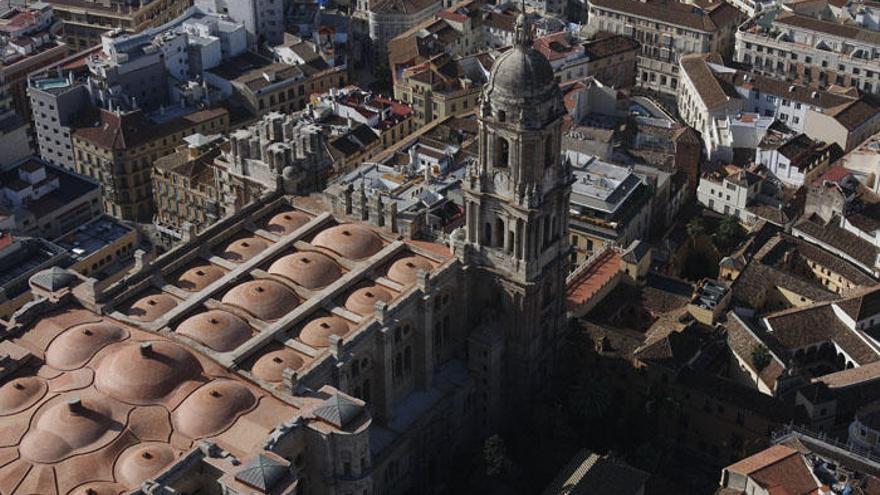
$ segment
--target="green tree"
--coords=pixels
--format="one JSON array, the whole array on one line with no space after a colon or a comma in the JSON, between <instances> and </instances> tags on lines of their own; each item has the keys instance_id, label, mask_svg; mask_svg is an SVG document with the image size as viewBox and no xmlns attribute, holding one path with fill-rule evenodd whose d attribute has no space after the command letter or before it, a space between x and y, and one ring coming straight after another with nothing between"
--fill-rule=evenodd
<instances>
[{"instance_id":1,"label":"green tree","mask_svg":"<svg viewBox=\"0 0 880 495\"><path fill-rule=\"evenodd\" d=\"M758 372L759 373L765 369L771 363L771 356L767 347L762 344L758 344L753 349L751 355L752 364L753 364Z\"/></svg>"},{"instance_id":2,"label":"green tree","mask_svg":"<svg viewBox=\"0 0 880 495\"><path fill-rule=\"evenodd\" d=\"M726 249L734 247L744 235L744 230L736 218L731 216L725 216L719 223L715 236L715 241L719 248Z\"/></svg>"},{"instance_id":3,"label":"green tree","mask_svg":"<svg viewBox=\"0 0 880 495\"><path fill-rule=\"evenodd\" d=\"M697 216L691 219L687 224L686 228L689 236L692 240L697 238L705 233L705 226L701 217Z\"/></svg>"}]
</instances>

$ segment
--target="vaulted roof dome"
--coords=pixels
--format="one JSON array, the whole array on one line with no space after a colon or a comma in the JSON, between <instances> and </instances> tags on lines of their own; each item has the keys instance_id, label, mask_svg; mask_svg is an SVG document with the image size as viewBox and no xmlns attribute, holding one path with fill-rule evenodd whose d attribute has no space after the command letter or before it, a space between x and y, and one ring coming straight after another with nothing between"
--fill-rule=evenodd
<instances>
[{"instance_id":1,"label":"vaulted roof dome","mask_svg":"<svg viewBox=\"0 0 880 495\"><path fill-rule=\"evenodd\" d=\"M250 328L246 322L230 312L221 310L211 310L191 316L177 327L176 332L189 337L219 352L227 352L236 348L250 338L251 334Z\"/></svg>"},{"instance_id":2,"label":"vaulted roof dome","mask_svg":"<svg viewBox=\"0 0 880 495\"><path fill-rule=\"evenodd\" d=\"M137 487L145 480L153 477L174 461L176 456L170 445L166 443L151 442L137 444L131 447L121 454L114 468L117 479L129 489Z\"/></svg>"},{"instance_id":3,"label":"vaulted roof dome","mask_svg":"<svg viewBox=\"0 0 880 495\"><path fill-rule=\"evenodd\" d=\"M189 351L175 344L165 341L154 341L125 344L101 361L95 373L95 384L98 389L119 400L133 404L144 404L163 398L184 382L201 374L201 364Z\"/></svg>"},{"instance_id":4,"label":"vaulted roof dome","mask_svg":"<svg viewBox=\"0 0 880 495\"><path fill-rule=\"evenodd\" d=\"M263 239L256 237L249 237L236 240L229 244L223 254L223 258L233 262L240 263L244 262L252 258L268 247L268 243Z\"/></svg>"},{"instance_id":5,"label":"vaulted roof dome","mask_svg":"<svg viewBox=\"0 0 880 495\"><path fill-rule=\"evenodd\" d=\"M301 341L313 347L320 348L329 347L329 337L332 335L344 336L349 332L350 328L346 321L339 317L334 316L316 318L305 325L300 333L299 338Z\"/></svg>"},{"instance_id":6,"label":"vaulted roof dome","mask_svg":"<svg viewBox=\"0 0 880 495\"><path fill-rule=\"evenodd\" d=\"M228 428L240 414L252 408L256 403L256 398L248 388L240 383L230 380L219 379L204 385L187 397L175 411L172 415L172 420L176 428L185 435L191 438L200 438L216 434Z\"/></svg>"},{"instance_id":7,"label":"vaulted roof dome","mask_svg":"<svg viewBox=\"0 0 880 495\"><path fill-rule=\"evenodd\" d=\"M278 319L299 305L299 298L289 289L277 282L270 280L253 280L241 284L233 288L223 296L222 302L241 308L260 319L268 321Z\"/></svg>"},{"instance_id":8,"label":"vaulted roof dome","mask_svg":"<svg viewBox=\"0 0 880 495\"><path fill-rule=\"evenodd\" d=\"M356 260L362 259L377 253L382 247L381 239L373 230L358 224L341 224L321 231L312 241L313 245L325 248L349 259Z\"/></svg>"},{"instance_id":9,"label":"vaulted roof dome","mask_svg":"<svg viewBox=\"0 0 880 495\"><path fill-rule=\"evenodd\" d=\"M75 326L65 331L53 340L49 346L45 355L47 364L59 370L71 370L81 367L101 349L107 345L125 339L129 334L120 327L107 323L100 322Z\"/></svg>"},{"instance_id":10,"label":"vaulted roof dome","mask_svg":"<svg viewBox=\"0 0 880 495\"><path fill-rule=\"evenodd\" d=\"M133 304L128 313L133 319L146 322L150 322L155 320L175 307L179 303L175 298L165 293L150 295L140 299Z\"/></svg>"},{"instance_id":11,"label":"vaulted roof dome","mask_svg":"<svg viewBox=\"0 0 880 495\"><path fill-rule=\"evenodd\" d=\"M337 264L328 256L315 252L298 252L278 259L270 267L267 272L282 276L305 288L316 289L327 286L341 276L341 271Z\"/></svg>"},{"instance_id":12,"label":"vaulted roof dome","mask_svg":"<svg viewBox=\"0 0 880 495\"><path fill-rule=\"evenodd\" d=\"M27 376L14 379L0 387L0 416L13 414L25 410L34 404L45 395L48 389L46 382L43 379L36 376Z\"/></svg>"},{"instance_id":13,"label":"vaulted roof dome","mask_svg":"<svg viewBox=\"0 0 880 495\"><path fill-rule=\"evenodd\" d=\"M178 286L184 290L193 292L202 290L210 284L219 279L224 275L224 271L215 265L207 264L206 265L198 266L192 268L183 273L178 279Z\"/></svg>"},{"instance_id":14,"label":"vaulted roof dome","mask_svg":"<svg viewBox=\"0 0 880 495\"><path fill-rule=\"evenodd\" d=\"M360 315L365 316L373 313L377 302L381 301L388 303L392 298L391 292L377 285L366 287L354 291L347 299L345 303L345 308Z\"/></svg>"},{"instance_id":15,"label":"vaulted roof dome","mask_svg":"<svg viewBox=\"0 0 880 495\"><path fill-rule=\"evenodd\" d=\"M434 267L430 262L423 258L418 256L410 256L399 259L392 264L388 271L387 276L390 279L401 284L408 285L414 283L417 278L418 271L423 270L427 272L432 271Z\"/></svg>"},{"instance_id":16,"label":"vaulted roof dome","mask_svg":"<svg viewBox=\"0 0 880 495\"><path fill-rule=\"evenodd\" d=\"M58 401L43 411L30 430L22 439L19 449L23 457L29 460L41 463L53 463L65 458L80 449L106 439L109 434L118 434L123 426L113 418L111 409L100 401L94 400L83 401L73 396L66 402Z\"/></svg>"},{"instance_id":17,"label":"vaulted roof dome","mask_svg":"<svg viewBox=\"0 0 880 495\"><path fill-rule=\"evenodd\" d=\"M303 366L304 360L292 349L285 347L285 348L267 353L259 358L254 364L251 371L257 377L268 382L275 383L280 383L283 379L283 370L287 368L296 370Z\"/></svg>"},{"instance_id":18,"label":"vaulted roof dome","mask_svg":"<svg viewBox=\"0 0 880 495\"><path fill-rule=\"evenodd\" d=\"M297 211L289 211L280 213L272 217L267 224L267 230L279 235L286 235L298 229L310 221L312 219L307 214Z\"/></svg>"}]
</instances>

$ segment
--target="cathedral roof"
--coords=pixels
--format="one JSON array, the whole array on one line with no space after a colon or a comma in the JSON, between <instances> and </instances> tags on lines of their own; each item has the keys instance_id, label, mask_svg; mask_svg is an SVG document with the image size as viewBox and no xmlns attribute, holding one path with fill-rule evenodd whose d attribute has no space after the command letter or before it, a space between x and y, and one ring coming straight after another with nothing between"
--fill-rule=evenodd
<instances>
[{"instance_id":1,"label":"cathedral roof","mask_svg":"<svg viewBox=\"0 0 880 495\"><path fill-rule=\"evenodd\" d=\"M553 69L548 59L531 45L530 28L524 16L520 15L517 20L516 31L516 41L513 47L498 57L493 65L489 81L487 85L488 89L487 95L497 95L518 99L544 98L557 85Z\"/></svg>"}]
</instances>

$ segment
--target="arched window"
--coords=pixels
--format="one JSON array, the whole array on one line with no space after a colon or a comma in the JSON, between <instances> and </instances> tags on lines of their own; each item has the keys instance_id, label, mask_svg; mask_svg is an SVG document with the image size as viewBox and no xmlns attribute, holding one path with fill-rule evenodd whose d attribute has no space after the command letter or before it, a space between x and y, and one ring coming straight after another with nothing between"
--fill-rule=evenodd
<instances>
[{"instance_id":1,"label":"arched window","mask_svg":"<svg viewBox=\"0 0 880 495\"><path fill-rule=\"evenodd\" d=\"M552 140L552 136L547 136L544 143L544 167L547 168L551 167L554 163L554 150Z\"/></svg>"},{"instance_id":2,"label":"arched window","mask_svg":"<svg viewBox=\"0 0 880 495\"><path fill-rule=\"evenodd\" d=\"M498 137L496 140L496 144L497 148L496 153L496 167L503 168L507 168L509 164L509 144L506 139Z\"/></svg>"}]
</instances>

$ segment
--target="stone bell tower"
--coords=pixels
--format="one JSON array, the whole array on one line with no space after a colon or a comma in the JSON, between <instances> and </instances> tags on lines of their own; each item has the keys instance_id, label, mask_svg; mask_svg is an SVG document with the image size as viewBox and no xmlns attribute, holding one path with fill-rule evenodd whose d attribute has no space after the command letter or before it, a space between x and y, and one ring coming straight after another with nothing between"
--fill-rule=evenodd
<instances>
[{"instance_id":1,"label":"stone bell tower","mask_svg":"<svg viewBox=\"0 0 880 495\"><path fill-rule=\"evenodd\" d=\"M570 167L560 159L561 128L565 111L563 98L549 61L532 46L530 26L522 13L517 20L514 46L497 59L483 91L479 117L480 152L478 163L470 165L463 184L466 213L465 234L456 242L456 252L465 267L473 272L468 294L469 319L474 323L495 326L498 338L504 347L501 374L503 402L530 400L549 376L566 324L564 298L565 278L568 272L568 209L572 178Z\"/></svg>"}]
</instances>

